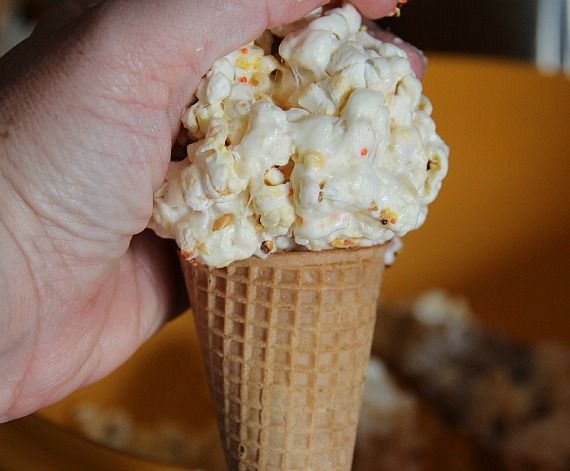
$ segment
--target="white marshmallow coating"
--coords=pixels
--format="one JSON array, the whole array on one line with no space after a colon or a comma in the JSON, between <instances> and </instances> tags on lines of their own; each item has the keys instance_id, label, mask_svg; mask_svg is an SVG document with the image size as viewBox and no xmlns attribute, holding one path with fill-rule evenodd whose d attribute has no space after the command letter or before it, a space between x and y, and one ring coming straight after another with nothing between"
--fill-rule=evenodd
<instances>
[{"instance_id":1,"label":"white marshmallow coating","mask_svg":"<svg viewBox=\"0 0 570 471\"><path fill-rule=\"evenodd\" d=\"M153 215L149 225L159 236L176 239L184 258L219 268L254 255L264 257L272 252L286 250L314 250L383 244L418 227L426 220L427 205L435 199L447 170L449 149L438 135L431 114L432 108L402 49L378 40L361 30L361 18L355 8L348 5L331 10L296 29L286 31L276 56L270 54L271 41L278 40L267 32L259 42L249 44L216 61L199 86L194 103L184 113L182 121L193 142L187 147L188 159L171 164L165 182L155 194Z\"/></svg>"}]
</instances>

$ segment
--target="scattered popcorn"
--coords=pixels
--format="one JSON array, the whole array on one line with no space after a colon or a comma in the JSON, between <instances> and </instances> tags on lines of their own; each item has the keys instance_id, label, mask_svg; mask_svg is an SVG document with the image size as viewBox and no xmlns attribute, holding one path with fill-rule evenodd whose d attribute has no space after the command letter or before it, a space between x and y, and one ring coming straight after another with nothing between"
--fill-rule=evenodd
<instances>
[{"instance_id":1,"label":"scattered popcorn","mask_svg":"<svg viewBox=\"0 0 570 471\"><path fill-rule=\"evenodd\" d=\"M509 469L566 470L570 461L570 377L570 348L566 345L549 342L526 345L515 342L483 329L477 322L467 302L459 297L453 297L438 289L421 294L415 301L402 306L384 306L378 316L375 344L375 349L393 369L441 412L486 447L499 454Z\"/></svg>"},{"instance_id":2,"label":"scattered popcorn","mask_svg":"<svg viewBox=\"0 0 570 471\"><path fill-rule=\"evenodd\" d=\"M223 453L216 428L214 423L206 430L201 433L191 432L177 425L166 422L153 425L137 424L126 410L118 408L103 408L92 403L88 402L78 404L72 412L71 418L73 427L90 439L115 449L131 453L163 463L174 464L194 468L198 467L210 471L222 471L226 469Z\"/></svg>"},{"instance_id":3,"label":"scattered popcorn","mask_svg":"<svg viewBox=\"0 0 570 471\"><path fill-rule=\"evenodd\" d=\"M105 408L90 402L75 404L71 412L72 427L88 438L112 448L161 463L211 471L225 471L226 467L218 433L213 421L207 429L200 432L190 430L167 421L151 424L137 423L136 419L127 410L115 407ZM354 469L360 471L389 471L393 469L416 470L422 456L418 452L425 448L427 438L418 427L418 405L416 399L397 385L380 359L373 359L369 364L363 396Z\"/></svg>"},{"instance_id":4,"label":"scattered popcorn","mask_svg":"<svg viewBox=\"0 0 570 471\"><path fill-rule=\"evenodd\" d=\"M359 424L360 433L379 433L387 435L400 428L410 428L414 421L414 417L417 412L417 402L413 395L398 387L382 362L376 358L372 358L367 368L366 382L364 387L361 417Z\"/></svg>"},{"instance_id":5,"label":"scattered popcorn","mask_svg":"<svg viewBox=\"0 0 570 471\"><path fill-rule=\"evenodd\" d=\"M422 469L422 459L427 447L428 437L425 430L419 426L419 404L417 399L410 393L398 386L382 361L374 357L369 364L363 395L354 465L354 469L360 471L390 471L394 470L409 471L418 471Z\"/></svg>"}]
</instances>

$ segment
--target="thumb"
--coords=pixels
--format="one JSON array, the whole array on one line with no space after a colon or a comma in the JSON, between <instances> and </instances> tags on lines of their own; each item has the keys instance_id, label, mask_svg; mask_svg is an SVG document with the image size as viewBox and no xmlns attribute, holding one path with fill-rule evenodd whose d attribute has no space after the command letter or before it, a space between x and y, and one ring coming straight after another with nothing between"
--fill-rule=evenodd
<instances>
[{"instance_id":1,"label":"thumb","mask_svg":"<svg viewBox=\"0 0 570 471\"><path fill-rule=\"evenodd\" d=\"M109 50L109 57L120 58L130 71L138 72L167 87L167 100L173 133L177 129L181 110L197 87L200 77L204 75L215 60L259 36L265 29L297 20L313 9L329 2L322 0L211 0L207 1L199 0L122 0L111 2L103 2L96 7L86 11L92 22L102 23L96 28Z\"/></svg>"}]
</instances>

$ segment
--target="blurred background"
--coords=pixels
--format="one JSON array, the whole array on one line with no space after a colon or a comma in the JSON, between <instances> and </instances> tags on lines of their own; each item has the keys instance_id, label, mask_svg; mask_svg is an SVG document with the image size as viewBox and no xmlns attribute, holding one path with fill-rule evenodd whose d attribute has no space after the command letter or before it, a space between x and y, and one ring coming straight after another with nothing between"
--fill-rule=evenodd
<instances>
[{"instance_id":1,"label":"blurred background","mask_svg":"<svg viewBox=\"0 0 570 471\"><path fill-rule=\"evenodd\" d=\"M475 54L517 58L529 62L534 62L542 68L550 71L565 70L570 73L569 25L570 3L566 0L482 0L474 2L463 2L451 0L437 0L431 1L409 0L401 9L401 16L385 19L379 22L384 28L389 29L427 51L442 51L460 54Z\"/></svg>"},{"instance_id":2,"label":"blurred background","mask_svg":"<svg viewBox=\"0 0 570 471\"><path fill-rule=\"evenodd\" d=\"M372 428L359 436L356 470L554 470L567 471L570 460L570 250L570 42L570 0L409 0L401 9L401 16L381 20L378 24L423 49L430 60L423 91L432 100L438 131L451 148L450 172L423 228L407 236L396 264L386 271L374 349L376 364L364 412L376 420L363 422ZM171 323L112 375L31 417L0 426L0 470L110 469L173 470L201 467L209 471L223 469L191 318L188 314ZM0 55L30 33L35 21L57 0L0 0ZM108 448L95 446L92 441L107 444Z\"/></svg>"},{"instance_id":3,"label":"blurred background","mask_svg":"<svg viewBox=\"0 0 570 471\"><path fill-rule=\"evenodd\" d=\"M465 2L454 0L410 0L402 3L401 16L382 20L378 23L384 28L392 31L428 52L444 51L461 54L465 53L511 57L535 63L544 70L555 71L564 69L570 74L570 40L569 35L570 9L568 0L480 0L476 2ZM0 55L29 32L34 22L51 6L61 0L0 0Z\"/></svg>"}]
</instances>

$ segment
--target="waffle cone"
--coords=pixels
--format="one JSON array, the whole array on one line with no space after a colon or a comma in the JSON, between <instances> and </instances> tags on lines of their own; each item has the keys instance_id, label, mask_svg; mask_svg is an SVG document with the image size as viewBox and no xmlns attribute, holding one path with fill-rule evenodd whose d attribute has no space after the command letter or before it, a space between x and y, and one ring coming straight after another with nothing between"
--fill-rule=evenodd
<instances>
[{"instance_id":1,"label":"waffle cone","mask_svg":"<svg viewBox=\"0 0 570 471\"><path fill-rule=\"evenodd\" d=\"M273 254L265 260L254 258L234 263L223 269L195 266L183 261L183 269L200 339L204 363L230 471L247 470L347 471L351 469L361 397L374 329L376 306L384 263L383 247L341 249L319 252L293 252Z\"/></svg>"}]
</instances>

